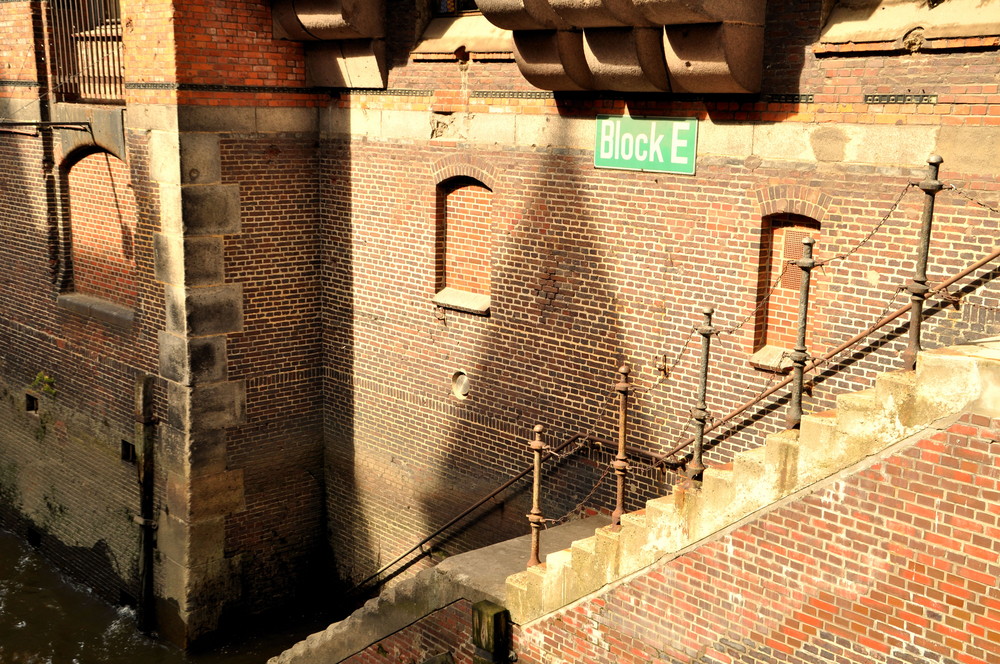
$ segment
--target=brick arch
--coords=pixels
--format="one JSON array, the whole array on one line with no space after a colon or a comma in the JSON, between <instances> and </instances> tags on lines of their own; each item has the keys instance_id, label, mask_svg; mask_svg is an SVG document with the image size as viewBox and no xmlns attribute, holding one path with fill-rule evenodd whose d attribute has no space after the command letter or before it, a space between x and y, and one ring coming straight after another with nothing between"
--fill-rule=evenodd
<instances>
[{"instance_id":1,"label":"brick arch","mask_svg":"<svg viewBox=\"0 0 1000 664\"><path fill-rule=\"evenodd\" d=\"M431 165L432 178L436 186L455 177L465 177L474 179L484 184L491 191L496 192L499 181L495 168L484 160L463 155L455 155L440 159Z\"/></svg>"},{"instance_id":2,"label":"brick arch","mask_svg":"<svg viewBox=\"0 0 1000 664\"><path fill-rule=\"evenodd\" d=\"M803 185L791 184L779 184L756 190L761 217L768 217L780 214L791 214L809 218L821 223L827 212L833 198L819 189Z\"/></svg>"}]
</instances>

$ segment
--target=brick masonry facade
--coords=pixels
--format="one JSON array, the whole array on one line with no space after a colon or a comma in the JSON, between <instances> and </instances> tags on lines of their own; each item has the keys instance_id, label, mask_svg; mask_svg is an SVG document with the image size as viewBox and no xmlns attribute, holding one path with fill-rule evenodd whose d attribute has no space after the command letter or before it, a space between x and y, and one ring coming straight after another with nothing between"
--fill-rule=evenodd
<instances>
[{"instance_id":1,"label":"brick masonry facade","mask_svg":"<svg viewBox=\"0 0 1000 664\"><path fill-rule=\"evenodd\" d=\"M154 569L164 629L181 642L218 629L229 618L300 599L324 568L347 585L364 578L529 463L526 439L537 422L553 444L580 432L614 440L614 370L629 361L637 389L629 444L655 455L690 432L701 310L711 305L719 331L710 369L709 410L718 417L781 378L750 363L764 337L787 346L788 334L757 303L775 269L768 256L770 222L790 214L819 224L809 348L825 351L907 301L898 290L912 276L923 193L909 183L925 177L930 152L944 154L929 272L933 283L993 249L998 233L1000 91L992 77L999 51L987 42L911 52L886 45L862 53L825 46L817 39L832 2L769 1L762 89L756 96L542 92L525 82L510 54L412 54L429 17L428 3L386 0L387 89L322 89L310 85L306 61L317 45L275 39L268 3L122 0L125 119L106 109L49 103L43 59L33 50L46 2L0 1L0 118L24 120L97 118L92 139L67 130L4 127L0 135L0 223L9 239L0 250L0 331L5 349L0 372L8 396L0 468L3 522L66 545L65 564L112 596L137 595L139 556L135 467L120 458L121 441L136 442L135 382L151 374L157 422L156 505L163 562ZM81 151L125 166L135 207L129 296L83 286L72 181L59 180ZM594 169L594 117L626 112L636 116L698 118L701 132L696 176ZM997 272L987 267L955 289L957 304L934 304L923 342L933 347L999 333ZM594 449L562 459L546 476L544 512L552 518L613 505L608 449ZM805 408L828 409L836 393L869 387L876 373L898 367L902 326L873 335L815 379ZM519 484L469 525L436 542L410 572L441 556L526 532L526 484ZM712 437L708 459L720 464L782 425L780 398ZM490 295L489 317L435 305L432 300L454 269L458 289ZM669 491L675 476L634 464L627 508ZM94 467L100 493L39 480ZM866 100L866 94L937 94L936 103L892 104ZM467 398L452 394L456 371L469 377ZM452 182L472 183L466 197L443 196ZM477 256L466 271L449 261L466 249ZM39 415L24 413L25 392L38 393ZM54 379L55 395L41 391L38 374Z\"/></svg>"}]
</instances>

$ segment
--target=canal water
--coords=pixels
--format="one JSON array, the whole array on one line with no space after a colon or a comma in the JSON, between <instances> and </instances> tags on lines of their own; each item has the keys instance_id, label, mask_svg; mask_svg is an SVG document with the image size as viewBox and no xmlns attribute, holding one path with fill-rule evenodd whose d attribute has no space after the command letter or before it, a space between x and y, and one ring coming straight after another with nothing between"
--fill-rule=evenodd
<instances>
[{"instance_id":1,"label":"canal water","mask_svg":"<svg viewBox=\"0 0 1000 664\"><path fill-rule=\"evenodd\" d=\"M70 582L26 544L8 532L0 530L0 664L261 664L321 626L302 626L294 633L269 634L258 632L216 651L195 655L188 655L171 646L149 639L136 631L134 613L129 609L111 606L76 584Z\"/></svg>"}]
</instances>

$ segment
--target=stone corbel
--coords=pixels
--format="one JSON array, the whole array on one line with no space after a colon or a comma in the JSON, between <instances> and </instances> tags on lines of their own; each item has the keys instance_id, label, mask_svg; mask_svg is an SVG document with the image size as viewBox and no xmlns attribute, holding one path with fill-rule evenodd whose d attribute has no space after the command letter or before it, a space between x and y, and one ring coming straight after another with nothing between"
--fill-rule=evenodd
<instances>
[{"instance_id":1,"label":"stone corbel","mask_svg":"<svg viewBox=\"0 0 1000 664\"><path fill-rule=\"evenodd\" d=\"M760 89L763 55L763 26L718 23L714 24L682 25L668 26L664 32L664 50L673 91L684 93L753 93Z\"/></svg>"},{"instance_id":2,"label":"stone corbel","mask_svg":"<svg viewBox=\"0 0 1000 664\"><path fill-rule=\"evenodd\" d=\"M537 87L550 90L577 90L586 89L645 92L668 91L705 94L718 93L751 93L759 91L763 58L763 28L766 0L477 0L484 17L498 27L514 31L515 58L524 78Z\"/></svg>"},{"instance_id":3,"label":"stone corbel","mask_svg":"<svg viewBox=\"0 0 1000 664\"><path fill-rule=\"evenodd\" d=\"M588 66L593 75L595 89L608 89L633 92L659 92L671 90L663 49L663 28L598 28L584 30L585 52Z\"/></svg>"},{"instance_id":4,"label":"stone corbel","mask_svg":"<svg viewBox=\"0 0 1000 664\"><path fill-rule=\"evenodd\" d=\"M667 26L672 25L702 23L716 23L723 22L762 25L764 21L766 0L623 0L634 4L637 10L648 20L655 24Z\"/></svg>"},{"instance_id":5,"label":"stone corbel","mask_svg":"<svg viewBox=\"0 0 1000 664\"><path fill-rule=\"evenodd\" d=\"M531 31L561 29L566 30L572 28L553 9L547 0L477 0L477 5L482 13L493 24L503 29L515 31Z\"/></svg>"},{"instance_id":6,"label":"stone corbel","mask_svg":"<svg viewBox=\"0 0 1000 664\"><path fill-rule=\"evenodd\" d=\"M583 44L583 31L557 30L525 30L514 32L514 50L515 60L524 78L531 84L541 89L550 90L587 90L594 89L594 81L587 62Z\"/></svg>"},{"instance_id":7,"label":"stone corbel","mask_svg":"<svg viewBox=\"0 0 1000 664\"><path fill-rule=\"evenodd\" d=\"M274 33L277 38L307 43L306 62L308 82L313 85L333 87L383 88L387 85L387 69L385 42L385 0L271 0Z\"/></svg>"}]
</instances>

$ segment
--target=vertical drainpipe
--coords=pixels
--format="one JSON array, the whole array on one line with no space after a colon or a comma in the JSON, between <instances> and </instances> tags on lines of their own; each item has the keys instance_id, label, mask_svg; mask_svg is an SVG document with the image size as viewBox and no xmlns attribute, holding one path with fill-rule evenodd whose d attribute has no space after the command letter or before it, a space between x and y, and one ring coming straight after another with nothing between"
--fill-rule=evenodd
<instances>
[{"instance_id":1,"label":"vertical drainpipe","mask_svg":"<svg viewBox=\"0 0 1000 664\"><path fill-rule=\"evenodd\" d=\"M157 423L154 415L153 394L153 376L143 375L137 379L135 389L135 435L137 442L137 470L140 489L140 515L133 520L140 525L140 545L139 594L137 605L137 621L140 632L149 633L154 629L154 609L153 574L156 522L154 518L154 489L155 467L154 447Z\"/></svg>"},{"instance_id":2,"label":"vertical drainpipe","mask_svg":"<svg viewBox=\"0 0 1000 664\"><path fill-rule=\"evenodd\" d=\"M65 239L59 219L59 194L57 184L57 173L55 147L52 129L42 127L39 131L42 148L42 172L45 196L45 211L49 243L50 259L55 267L52 275L53 281L60 291L64 288L69 274ZM53 50L49 38L51 28L45 11L49 4L40 2L33 2L29 4L33 34L35 43L34 50L35 69L38 86L38 119L42 122L50 122L52 118L52 96L56 93L51 84L53 73Z\"/></svg>"}]
</instances>

